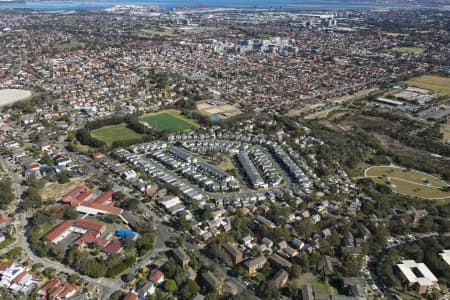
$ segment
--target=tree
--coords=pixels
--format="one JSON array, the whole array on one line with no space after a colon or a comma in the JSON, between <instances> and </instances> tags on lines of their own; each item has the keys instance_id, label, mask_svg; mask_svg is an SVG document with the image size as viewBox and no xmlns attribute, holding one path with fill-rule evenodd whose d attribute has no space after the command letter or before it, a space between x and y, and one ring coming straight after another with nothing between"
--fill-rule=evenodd
<instances>
[{"instance_id":1,"label":"tree","mask_svg":"<svg viewBox=\"0 0 450 300\"><path fill-rule=\"evenodd\" d=\"M302 273L302 268L297 264L293 264L293 265L290 271L290 275L292 278L296 278L300 276Z\"/></svg>"},{"instance_id":2,"label":"tree","mask_svg":"<svg viewBox=\"0 0 450 300\"><path fill-rule=\"evenodd\" d=\"M45 183L45 181L44 179L40 179L36 178L35 174L30 174L32 175L28 176L25 182L25 183L28 187L32 187L38 190L44 187Z\"/></svg>"},{"instance_id":3,"label":"tree","mask_svg":"<svg viewBox=\"0 0 450 300\"><path fill-rule=\"evenodd\" d=\"M54 165L54 161L53 160L47 152L45 152L41 160L42 163L49 166L53 166Z\"/></svg>"},{"instance_id":4,"label":"tree","mask_svg":"<svg viewBox=\"0 0 450 300\"><path fill-rule=\"evenodd\" d=\"M134 210L138 208L139 206L139 202L137 199L133 198L128 198L120 202L119 206L124 209L127 210Z\"/></svg>"},{"instance_id":5,"label":"tree","mask_svg":"<svg viewBox=\"0 0 450 300\"><path fill-rule=\"evenodd\" d=\"M71 283L72 284L79 284L81 279L79 275L77 274L71 274L67 276L67 282Z\"/></svg>"},{"instance_id":6,"label":"tree","mask_svg":"<svg viewBox=\"0 0 450 300\"><path fill-rule=\"evenodd\" d=\"M343 260L342 264L345 271L345 275L348 276L358 276L361 270L362 264L363 264L363 260L360 256L356 257L346 251L344 251L343 256Z\"/></svg>"},{"instance_id":7,"label":"tree","mask_svg":"<svg viewBox=\"0 0 450 300\"><path fill-rule=\"evenodd\" d=\"M177 289L177 285L175 281L176 280L170 279L169 279L164 282L164 286L165 290L169 292L170 293L172 293L176 291Z\"/></svg>"},{"instance_id":8,"label":"tree","mask_svg":"<svg viewBox=\"0 0 450 300\"><path fill-rule=\"evenodd\" d=\"M14 259L19 257L22 253L22 248L18 247L15 247L13 248L6 253L6 256L10 259Z\"/></svg>"},{"instance_id":9,"label":"tree","mask_svg":"<svg viewBox=\"0 0 450 300\"><path fill-rule=\"evenodd\" d=\"M64 184L70 182L70 173L67 171L63 171L58 174L58 181L60 184Z\"/></svg>"},{"instance_id":10,"label":"tree","mask_svg":"<svg viewBox=\"0 0 450 300\"><path fill-rule=\"evenodd\" d=\"M21 196L23 200L19 205L20 209L25 210L25 209L36 208L40 208L42 205L42 199L40 195L39 191L36 187L30 186L27 190L23 192L22 196Z\"/></svg>"},{"instance_id":11,"label":"tree","mask_svg":"<svg viewBox=\"0 0 450 300\"><path fill-rule=\"evenodd\" d=\"M168 278L173 278L177 272L178 270L177 266L178 266L174 259L170 258L169 259L163 266L162 269L165 274L165 277Z\"/></svg>"},{"instance_id":12,"label":"tree","mask_svg":"<svg viewBox=\"0 0 450 300\"><path fill-rule=\"evenodd\" d=\"M5 208L10 202L14 200L15 196L13 190L11 186L11 180L7 177L0 180L0 206L1 208Z\"/></svg>"},{"instance_id":13,"label":"tree","mask_svg":"<svg viewBox=\"0 0 450 300\"><path fill-rule=\"evenodd\" d=\"M187 299L194 295L200 291L200 286L194 281L190 279L189 278L183 287L180 292L181 296L185 299Z\"/></svg>"},{"instance_id":14,"label":"tree","mask_svg":"<svg viewBox=\"0 0 450 300\"><path fill-rule=\"evenodd\" d=\"M52 278L54 275L56 270L52 268L47 268L43 270L43 275L47 277Z\"/></svg>"},{"instance_id":15,"label":"tree","mask_svg":"<svg viewBox=\"0 0 450 300\"><path fill-rule=\"evenodd\" d=\"M150 250L152 249L155 241L156 237L154 233L144 233L141 238L136 242L136 246L138 253L139 256L142 256Z\"/></svg>"},{"instance_id":16,"label":"tree","mask_svg":"<svg viewBox=\"0 0 450 300\"><path fill-rule=\"evenodd\" d=\"M50 248L49 255L53 257L57 260L59 261L63 260L65 252L61 245L60 244L56 244Z\"/></svg>"},{"instance_id":17,"label":"tree","mask_svg":"<svg viewBox=\"0 0 450 300\"><path fill-rule=\"evenodd\" d=\"M79 215L77 211L74 207L70 206L69 206L64 209L64 214L63 212L64 219L69 219L73 220L78 218L78 214Z\"/></svg>"},{"instance_id":18,"label":"tree","mask_svg":"<svg viewBox=\"0 0 450 300\"><path fill-rule=\"evenodd\" d=\"M252 300L256 299L255 295L254 294L251 290L247 289L244 289L244 291L234 299L239 300Z\"/></svg>"},{"instance_id":19,"label":"tree","mask_svg":"<svg viewBox=\"0 0 450 300\"><path fill-rule=\"evenodd\" d=\"M176 224L176 226L178 230L183 231L188 231L189 229L189 224L184 215L182 215L177 219Z\"/></svg>"},{"instance_id":20,"label":"tree","mask_svg":"<svg viewBox=\"0 0 450 300\"><path fill-rule=\"evenodd\" d=\"M261 294L264 296L264 299L279 299L280 297L280 291L273 280L270 280L263 283L260 289Z\"/></svg>"}]
</instances>

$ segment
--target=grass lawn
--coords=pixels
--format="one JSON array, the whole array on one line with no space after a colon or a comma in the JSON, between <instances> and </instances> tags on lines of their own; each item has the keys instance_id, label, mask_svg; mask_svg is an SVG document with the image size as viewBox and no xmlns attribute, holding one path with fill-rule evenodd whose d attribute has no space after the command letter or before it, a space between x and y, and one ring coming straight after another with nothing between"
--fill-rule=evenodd
<instances>
[{"instance_id":1,"label":"grass lawn","mask_svg":"<svg viewBox=\"0 0 450 300\"><path fill-rule=\"evenodd\" d=\"M316 276L311 273L304 273L299 277L295 279L292 280L292 285L297 288L301 288L303 285L308 284L312 285L317 292L324 292L332 294L336 294L336 293L335 289L324 282L321 282Z\"/></svg>"},{"instance_id":2,"label":"grass lawn","mask_svg":"<svg viewBox=\"0 0 450 300\"><path fill-rule=\"evenodd\" d=\"M424 49L416 47L396 47L391 49L394 52L402 54L408 53L415 54L419 54L424 52Z\"/></svg>"},{"instance_id":3,"label":"grass lawn","mask_svg":"<svg viewBox=\"0 0 450 300\"><path fill-rule=\"evenodd\" d=\"M396 179L390 177L391 187L394 192L415 197L423 198L427 199L446 198L450 198L450 192L445 192L437 188L433 187L422 186L409 183ZM376 182L382 184L386 184L387 179L381 178L371 178Z\"/></svg>"},{"instance_id":4,"label":"grass lawn","mask_svg":"<svg viewBox=\"0 0 450 300\"><path fill-rule=\"evenodd\" d=\"M378 166L367 169L366 174L368 176L380 176L385 175L391 178L397 178L402 179L413 182L413 183L422 184L430 186L439 188L447 185L445 182L435 177L425 173L413 170L408 170L404 168L387 166Z\"/></svg>"},{"instance_id":5,"label":"grass lawn","mask_svg":"<svg viewBox=\"0 0 450 300\"><path fill-rule=\"evenodd\" d=\"M408 85L425 89L431 90L440 96L450 96L450 78L446 77L429 75L421 75L423 76L416 77L406 81Z\"/></svg>"},{"instance_id":6,"label":"grass lawn","mask_svg":"<svg viewBox=\"0 0 450 300\"><path fill-rule=\"evenodd\" d=\"M41 238L42 237L50 231L55 225L55 224L50 223L47 223L43 224L39 234L40 234Z\"/></svg>"},{"instance_id":7,"label":"grass lawn","mask_svg":"<svg viewBox=\"0 0 450 300\"><path fill-rule=\"evenodd\" d=\"M157 130L181 131L198 128L200 126L196 122L186 117L181 115L179 111L175 110L166 110L155 113L147 115L140 118L140 120L148 125L148 126Z\"/></svg>"},{"instance_id":8,"label":"grass lawn","mask_svg":"<svg viewBox=\"0 0 450 300\"><path fill-rule=\"evenodd\" d=\"M44 201L47 200L55 200L55 201L59 199L66 193L77 186L83 183L85 179L83 178L75 178L77 179L73 179L69 182L64 184L54 183L50 183L45 185L40 192L41 196Z\"/></svg>"},{"instance_id":9,"label":"grass lawn","mask_svg":"<svg viewBox=\"0 0 450 300\"><path fill-rule=\"evenodd\" d=\"M124 141L138 139L142 137L142 135L137 133L133 130L129 129L125 123L121 123L116 125L108 126L97 129L91 131L91 135L96 138L104 142L109 145L116 141Z\"/></svg>"},{"instance_id":10,"label":"grass lawn","mask_svg":"<svg viewBox=\"0 0 450 300\"><path fill-rule=\"evenodd\" d=\"M71 50L82 49L86 47L86 44L87 43L74 41L75 42L61 43L57 43L54 47L59 50Z\"/></svg>"},{"instance_id":11,"label":"grass lawn","mask_svg":"<svg viewBox=\"0 0 450 300\"><path fill-rule=\"evenodd\" d=\"M447 185L445 182L435 177L425 173L413 170L407 170L403 168L388 166L378 166L376 167L371 167L365 171L365 176L369 177L374 181L381 184L389 185L393 191L401 194L428 199L445 198L450 198L450 192L445 192L439 189Z\"/></svg>"},{"instance_id":12,"label":"grass lawn","mask_svg":"<svg viewBox=\"0 0 450 300\"><path fill-rule=\"evenodd\" d=\"M87 220L93 221L98 223L102 222L100 219L95 216L92 216L90 215L85 218Z\"/></svg>"}]
</instances>

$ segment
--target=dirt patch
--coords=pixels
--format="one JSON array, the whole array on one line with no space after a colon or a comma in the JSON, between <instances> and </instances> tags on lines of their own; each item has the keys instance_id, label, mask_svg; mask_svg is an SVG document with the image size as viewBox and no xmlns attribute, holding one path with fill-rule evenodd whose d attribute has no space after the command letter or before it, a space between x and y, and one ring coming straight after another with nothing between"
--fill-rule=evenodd
<instances>
[{"instance_id":1,"label":"dirt patch","mask_svg":"<svg viewBox=\"0 0 450 300\"><path fill-rule=\"evenodd\" d=\"M230 158L226 156L224 156L223 155L222 160L219 164L215 165L220 169L224 171L230 171L234 169L234 166Z\"/></svg>"},{"instance_id":2,"label":"dirt patch","mask_svg":"<svg viewBox=\"0 0 450 300\"><path fill-rule=\"evenodd\" d=\"M55 201L59 199L65 194L69 191L77 186L82 184L85 180L87 178L75 178L77 179L73 179L68 183L63 184L55 183L47 183L41 191L41 196L44 201L49 200L55 200Z\"/></svg>"},{"instance_id":3,"label":"dirt patch","mask_svg":"<svg viewBox=\"0 0 450 300\"><path fill-rule=\"evenodd\" d=\"M240 109L230 104L218 104L216 105L207 103L205 100L204 102L200 102L197 104L197 108L200 112L203 115L207 116L220 115L223 117L230 117L235 116L241 113Z\"/></svg>"}]
</instances>

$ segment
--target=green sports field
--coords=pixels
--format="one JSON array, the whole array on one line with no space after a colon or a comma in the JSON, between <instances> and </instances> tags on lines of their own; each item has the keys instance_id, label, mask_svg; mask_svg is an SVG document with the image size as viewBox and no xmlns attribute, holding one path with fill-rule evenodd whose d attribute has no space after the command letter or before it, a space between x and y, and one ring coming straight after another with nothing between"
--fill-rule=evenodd
<instances>
[{"instance_id":1,"label":"green sports field","mask_svg":"<svg viewBox=\"0 0 450 300\"><path fill-rule=\"evenodd\" d=\"M395 166L374 166L365 170L365 177L371 178L374 181L381 184L385 184L391 187L394 192L415 197L430 199L441 199L450 198L450 192L446 192L440 189L447 186L447 183L436 177L423 172L403 168Z\"/></svg>"},{"instance_id":2,"label":"green sports field","mask_svg":"<svg viewBox=\"0 0 450 300\"><path fill-rule=\"evenodd\" d=\"M421 75L423 76L416 77L406 81L408 85L425 89L431 90L440 96L445 97L450 97L450 78L441 76L425 75Z\"/></svg>"},{"instance_id":3,"label":"green sports field","mask_svg":"<svg viewBox=\"0 0 450 300\"><path fill-rule=\"evenodd\" d=\"M125 126L128 126L124 123L121 124L103 127L95 130L91 131L91 135L96 138L104 142L109 145L116 141L125 141L137 139L143 136L130 129Z\"/></svg>"},{"instance_id":4,"label":"green sports field","mask_svg":"<svg viewBox=\"0 0 450 300\"><path fill-rule=\"evenodd\" d=\"M404 53L411 54L420 54L424 52L424 50L423 48L413 47L396 47L391 49L394 52L401 54L406 54Z\"/></svg>"},{"instance_id":5,"label":"green sports field","mask_svg":"<svg viewBox=\"0 0 450 300\"><path fill-rule=\"evenodd\" d=\"M166 110L141 117L140 120L146 124L150 127L157 130L181 131L198 128L200 126L196 122L181 115L178 111L174 110Z\"/></svg>"}]
</instances>

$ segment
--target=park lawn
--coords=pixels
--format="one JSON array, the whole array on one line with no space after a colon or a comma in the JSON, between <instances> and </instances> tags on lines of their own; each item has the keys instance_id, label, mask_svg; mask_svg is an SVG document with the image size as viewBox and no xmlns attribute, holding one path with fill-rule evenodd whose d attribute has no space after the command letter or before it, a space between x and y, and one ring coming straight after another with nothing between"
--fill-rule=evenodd
<instances>
[{"instance_id":1,"label":"park lawn","mask_svg":"<svg viewBox=\"0 0 450 300\"><path fill-rule=\"evenodd\" d=\"M366 174L368 176L381 176L385 175L391 178L398 178L413 182L414 183L426 185L439 188L441 187L448 186L445 182L435 177L425 173L413 170L408 170L404 168L388 166L376 166L371 168L367 169ZM428 182L423 181L426 179Z\"/></svg>"},{"instance_id":2,"label":"park lawn","mask_svg":"<svg viewBox=\"0 0 450 300\"><path fill-rule=\"evenodd\" d=\"M39 231L40 237L42 237L48 233L55 225L56 224L48 223L44 223L41 228L40 233Z\"/></svg>"},{"instance_id":3,"label":"park lawn","mask_svg":"<svg viewBox=\"0 0 450 300\"><path fill-rule=\"evenodd\" d=\"M95 216L92 216L90 215L88 216L84 219L88 220L99 223L103 222L100 220L100 219Z\"/></svg>"},{"instance_id":4,"label":"park lawn","mask_svg":"<svg viewBox=\"0 0 450 300\"><path fill-rule=\"evenodd\" d=\"M159 112L143 116L139 119L150 127L157 130L180 131L199 128L200 126L194 121L186 117L181 115L179 111L175 110L164 110Z\"/></svg>"},{"instance_id":5,"label":"park lawn","mask_svg":"<svg viewBox=\"0 0 450 300\"><path fill-rule=\"evenodd\" d=\"M86 44L87 43L74 41L75 42L61 43L56 43L54 47L59 50L69 50L82 49L86 47Z\"/></svg>"},{"instance_id":6,"label":"park lawn","mask_svg":"<svg viewBox=\"0 0 450 300\"><path fill-rule=\"evenodd\" d=\"M381 178L375 177L371 178L374 182L390 186L394 192L401 194L407 195L413 197L428 199L433 199L450 198L450 192L445 192L435 187L424 186L398 180L394 178ZM391 185L386 184L390 180Z\"/></svg>"},{"instance_id":7,"label":"park lawn","mask_svg":"<svg viewBox=\"0 0 450 300\"><path fill-rule=\"evenodd\" d=\"M390 49L394 52L402 54L409 53L415 54L419 54L424 52L424 50L423 48L413 47L397 47Z\"/></svg>"},{"instance_id":8,"label":"park lawn","mask_svg":"<svg viewBox=\"0 0 450 300\"><path fill-rule=\"evenodd\" d=\"M86 178L81 178L72 179L70 182L62 184L56 183L49 183L44 186L40 191L40 194L43 200L58 200L65 194L72 189L79 185L83 184L85 179Z\"/></svg>"},{"instance_id":9,"label":"park lawn","mask_svg":"<svg viewBox=\"0 0 450 300\"><path fill-rule=\"evenodd\" d=\"M321 292L333 294L337 294L334 288L330 286L325 282L321 282L314 274L310 273L305 273L303 274L297 278L292 280L292 286L298 288L302 288L303 285L308 284L312 285L317 292Z\"/></svg>"},{"instance_id":10,"label":"park lawn","mask_svg":"<svg viewBox=\"0 0 450 300\"><path fill-rule=\"evenodd\" d=\"M126 123L123 123L115 125L107 126L91 131L91 135L96 138L104 142L109 145L116 141L125 141L138 139L142 137L142 135L137 133L134 131L128 128Z\"/></svg>"},{"instance_id":11,"label":"park lawn","mask_svg":"<svg viewBox=\"0 0 450 300\"><path fill-rule=\"evenodd\" d=\"M438 95L443 97L450 96L450 78L446 77L429 75L421 75L423 76L415 77L405 82L409 85L416 87L430 90L434 91Z\"/></svg>"}]
</instances>

